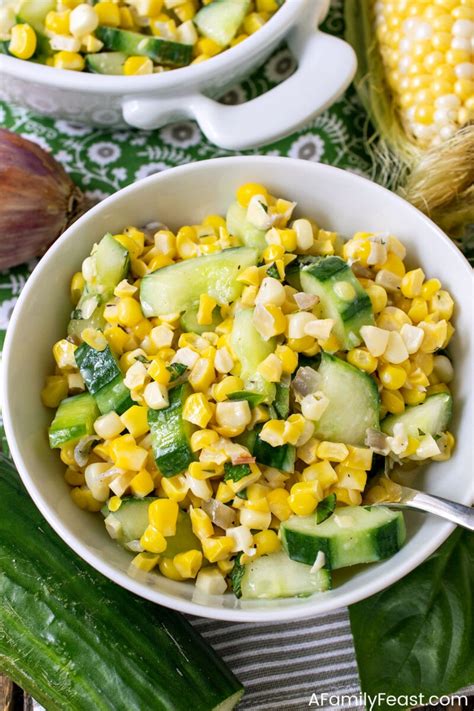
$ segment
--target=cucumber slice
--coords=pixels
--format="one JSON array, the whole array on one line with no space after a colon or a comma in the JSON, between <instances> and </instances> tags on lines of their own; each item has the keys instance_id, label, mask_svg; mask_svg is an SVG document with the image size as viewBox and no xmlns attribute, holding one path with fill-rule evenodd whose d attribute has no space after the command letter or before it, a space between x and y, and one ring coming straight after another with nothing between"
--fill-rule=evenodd
<instances>
[{"instance_id":1,"label":"cucumber slice","mask_svg":"<svg viewBox=\"0 0 474 711\"><path fill-rule=\"evenodd\" d=\"M250 0L214 0L214 1L200 9L193 20L199 31L204 36L210 38L220 45L225 46L229 45L236 35L250 7Z\"/></svg>"},{"instance_id":2,"label":"cucumber slice","mask_svg":"<svg viewBox=\"0 0 474 711\"><path fill-rule=\"evenodd\" d=\"M287 419L290 412L290 382L280 382L276 384L276 391L275 398L271 407L275 412L270 414L276 419Z\"/></svg>"},{"instance_id":3,"label":"cucumber slice","mask_svg":"<svg viewBox=\"0 0 474 711\"><path fill-rule=\"evenodd\" d=\"M374 325L374 317L370 299L360 284L349 266L344 260L337 256L319 257L314 263L303 266L300 272L301 287L308 293L317 295L320 300L321 314L323 318L331 318L335 320L334 331L344 349L351 349L361 343L360 328L364 325ZM351 287L356 296L351 300L345 300L336 293L337 285Z\"/></svg>"},{"instance_id":4,"label":"cucumber slice","mask_svg":"<svg viewBox=\"0 0 474 711\"><path fill-rule=\"evenodd\" d=\"M336 357L322 352L320 365L318 371L321 377L319 388L329 399L329 404L323 415L315 424L315 431L314 436L319 439L337 442L343 442L354 445L364 445L367 428L379 429L379 396L376 382L371 376L348 363Z\"/></svg>"},{"instance_id":5,"label":"cucumber slice","mask_svg":"<svg viewBox=\"0 0 474 711\"><path fill-rule=\"evenodd\" d=\"M58 448L65 444L78 440L82 437L93 434L94 432L93 424L99 415L99 412L94 397L88 393L84 393L64 399L60 404L57 410L54 418L48 431L49 437L49 443L51 448Z\"/></svg>"},{"instance_id":6,"label":"cucumber slice","mask_svg":"<svg viewBox=\"0 0 474 711\"><path fill-rule=\"evenodd\" d=\"M257 463L276 468L289 473L294 473L296 453L296 449L293 445L289 444L274 447L264 441L257 435L252 452L256 459Z\"/></svg>"},{"instance_id":7,"label":"cucumber slice","mask_svg":"<svg viewBox=\"0 0 474 711\"><path fill-rule=\"evenodd\" d=\"M120 375L99 390L95 395L96 402L101 414L106 414L111 411L115 411L119 416L135 404L131 397L129 388L124 383L122 375Z\"/></svg>"},{"instance_id":8,"label":"cucumber slice","mask_svg":"<svg viewBox=\"0 0 474 711\"><path fill-rule=\"evenodd\" d=\"M123 75L123 65L127 58L127 55L121 52L101 52L103 53L86 54L85 59L88 70L94 73L97 73L109 75Z\"/></svg>"},{"instance_id":9,"label":"cucumber slice","mask_svg":"<svg viewBox=\"0 0 474 711\"><path fill-rule=\"evenodd\" d=\"M212 323L205 325L199 324L197 319L198 305L190 308L181 315L180 324L183 331L195 333L200 335L203 333L214 331L217 326L223 321L218 307L214 308L212 315Z\"/></svg>"},{"instance_id":10,"label":"cucumber slice","mask_svg":"<svg viewBox=\"0 0 474 711\"><path fill-rule=\"evenodd\" d=\"M180 67L188 65L191 61L193 49L192 45L171 41L126 30L103 26L99 26L95 32L98 39L103 42L106 49L123 53L128 56L133 55L147 56L152 59L155 63L172 67Z\"/></svg>"},{"instance_id":11,"label":"cucumber slice","mask_svg":"<svg viewBox=\"0 0 474 711\"><path fill-rule=\"evenodd\" d=\"M169 407L159 410L148 409L148 421L150 426L153 451L156 464L163 476L171 477L184 471L190 463L196 459L190 445L190 438L196 427L182 418L184 402L193 391L188 382L170 389L169 394Z\"/></svg>"},{"instance_id":12,"label":"cucumber slice","mask_svg":"<svg viewBox=\"0 0 474 711\"><path fill-rule=\"evenodd\" d=\"M213 297L220 304L228 304L239 297L244 285L236 280L237 276L248 267L257 264L258 251L248 248L232 248L218 253L189 259L160 269L146 276L141 280L140 295L143 312L148 318L169 313L185 311L198 303L201 294L206 293Z\"/></svg>"},{"instance_id":13,"label":"cucumber slice","mask_svg":"<svg viewBox=\"0 0 474 711\"><path fill-rule=\"evenodd\" d=\"M121 370L108 345L103 351L96 350L84 342L75 351L75 360L89 392L94 394L117 378L117 376L121 376Z\"/></svg>"},{"instance_id":14,"label":"cucumber slice","mask_svg":"<svg viewBox=\"0 0 474 711\"><path fill-rule=\"evenodd\" d=\"M448 393L443 392L431 395L421 404L409 407L400 415L389 415L382 421L381 426L382 431L392 436L395 424L400 423L404 424L408 434L416 437L420 434L430 434L434 436L446 430L452 417L452 396Z\"/></svg>"},{"instance_id":15,"label":"cucumber slice","mask_svg":"<svg viewBox=\"0 0 474 711\"><path fill-rule=\"evenodd\" d=\"M24 0L19 5L17 14L19 22L27 23L37 32L44 33L45 28L44 26L46 15L51 11L56 9L56 0Z\"/></svg>"},{"instance_id":16,"label":"cucumber slice","mask_svg":"<svg viewBox=\"0 0 474 711\"><path fill-rule=\"evenodd\" d=\"M87 283L80 300L72 314L68 329L68 335L80 338L82 331L88 327L100 329L104 327L105 323L103 316L103 306L112 296L116 285L127 276L130 262L128 250L124 247L108 232L92 251L91 255L95 268L95 278L93 283ZM91 300L96 302L97 306L90 317L83 318L82 312L89 304Z\"/></svg>"},{"instance_id":17,"label":"cucumber slice","mask_svg":"<svg viewBox=\"0 0 474 711\"><path fill-rule=\"evenodd\" d=\"M283 551L261 557L240 567L234 567L231 577L235 594L243 599L271 599L296 596L306 596L316 592L323 592L331 589L331 575L329 570L322 568L312 573L310 565L306 565L292 560Z\"/></svg>"},{"instance_id":18,"label":"cucumber slice","mask_svg":"<svg viewBox=\"0 0 474 711\"><path fill-rule=\"evenodd\" d=\"M276 391L275 384L267 382L257 371L258 365L269 355L275 351L276 342L274 337L265 342L253 324L253 308L237 311L234 318L231 339L232 348L241 366L240 376L244 382L245 390L251 392L255 392L263 396L266 403L270 404L274 400Z\"/></svg>"},{"instance_id":19,"label":"cucumber slice","mask_svg":"<svg viewBox=\"0 0 474 711\"><path fill-rule=\"evenodd\" d=\"M382 506L368 507L356 506L337 508L331 517L317 525L315 515L305 517L293 516L281 524L281 537L283 548L292 559L309 565L313 564L320 550L325 554L326 565L330 570L358 564L372 562L388 558L395 554L402 547L406 534L403 513Z\"/></svg>"},{"instance_id":20,"label":"cucumber slice","mask_svg":"<svg viewBox=\"0 0 474 711\"><path fill-rule=\"evenodd\" d=\"M124 497L120 507L117 511L111 512L106 504L102 510L104 516L112 515L120 524L117 540L124 548L132 541L140 539L148 525L148 510L150 503L157 498L152 496L143 498L131 497ZM177 554L192 549L201 550L201 544L198 538L194 535L190 518L186 512L179 510L176 534L167 538L167 547L162 557L173 557Z\"/></svg>"},{"instance_id":21,"label":"cucumber slice","mask_svg":"<svg viewBox=\"0 0 474 711\"><path fill-rule=\"evenodd\" d=\"M226 215L227 229L230 234L240 239L245 246L255 248L262 252L268 246L265 240L265 231L258 229L246 219L247 210L237 202L233 202L229 207Z\"/></svg>"}]
</instances>

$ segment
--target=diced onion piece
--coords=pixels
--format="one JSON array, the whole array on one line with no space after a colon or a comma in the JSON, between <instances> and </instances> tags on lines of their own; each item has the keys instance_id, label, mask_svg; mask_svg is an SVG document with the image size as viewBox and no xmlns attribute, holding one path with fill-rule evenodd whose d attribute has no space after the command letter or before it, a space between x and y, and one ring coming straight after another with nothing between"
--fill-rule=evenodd
<instances>
[{"instance_id":1,"label":"diced onion piece","mask_svg":"<svg viewBox=\"0 0 474 711\"><path fill-rule=\"evenodd\" d=\"M388 455L390 451L390 447L387 441L387 435L375 429L369 428L366 433L365 441L365 445L375 452L384 456Z\"/></svg>"},{"instance_id":2,"label":"diced onion piece","mask_svg":"<svg viewBox=\"0 0 474 711\"><path fill-rule=\"evenodd\" d=\"M197 589L206 594L213 595L220 595L226 592L227 586L225 579L221 572L215 567L212 568L208 567L200 570L197 575L195 585Z\"/></svg>"},{"instance_id":3,"label":"diced onion piece","mask_svg":"<svg viewBox=\"0 0 474 711\"><path fill-rule=\"evenodd\" d=\"M236 514L235 510L219 501L214 498L212 498L202 503L201 507L208 515L215 525L225 530L234 525Z\"/></svg>"},{"instance_id":4,"label":"diced onion piece","mask_svg":"<svg viewBox=\"0 0 474 711\"><path fill-rule=\"evenodd\" d=\"M318 553L312 567L311 566L310 573L314 573L318 572L321 568L323 568L326 562L326 560L325 555L323 551L318 551Z\"/></svg>"},{"instance_id":5,"label":"diced onion piece","mask_svg":"<svg viewBox=\"0 0 474 711\"><path fill-rule=\"evenodd\" d=\"M320 300L317 295L309 294L305 292L296 292L293 296L294 300L298 307L302 311L311 309L318 304Z\"/></svg>"},{"instance_id":6,"label":"diced onion piece","mask_svg":"<svg viewBox=\"0 0 474 711\"><path fill-rule=\"evenodd\" d=\"M321 380L321 377L317 371L308 366L299 367L291 385L296 400L300 402L304 397L317 391Z\"/></svg>"}]
</instances>

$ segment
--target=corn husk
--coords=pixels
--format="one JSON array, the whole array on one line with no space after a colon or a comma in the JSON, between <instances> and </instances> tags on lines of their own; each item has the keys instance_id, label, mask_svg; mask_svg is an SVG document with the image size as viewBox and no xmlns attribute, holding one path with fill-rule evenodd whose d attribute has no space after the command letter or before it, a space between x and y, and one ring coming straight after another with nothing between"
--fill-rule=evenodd
<instances>
[{"instance_id":1,"label":"corn husk","mask_svg":"<svg viewBox=\"0 0 474 711\"><path fill-rule=\"evenodd\" d=\"M368 140L368 147L373 160L375 177L379 182L396 191L435 221L444 230L453 237L462 235L467 225L474 223L474 125L470 124L462 128L451 138L439 145L424 149L417 145L416 139L407 133L395 108L390 89L386 80L385 69L376 39L372 0L348 0L345 5L346 38L355 50L358 60L358 68L354 82L359 96L375 129L375 133Z\"/></svg>"}]
</instances>

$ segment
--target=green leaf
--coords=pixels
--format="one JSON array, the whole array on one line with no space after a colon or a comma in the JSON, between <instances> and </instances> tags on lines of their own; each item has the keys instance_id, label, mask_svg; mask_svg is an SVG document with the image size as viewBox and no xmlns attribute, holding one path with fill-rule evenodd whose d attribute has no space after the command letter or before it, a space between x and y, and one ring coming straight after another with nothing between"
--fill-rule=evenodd
<instances>
[{"instance_id":1,"label":"green leaf","mask_svg":"<svg viewBox=\"0 0 474 711\"><path fill-rule=\"evenodd\" d=\"M319 502L316 509L316 523L319 524L329 518L333 513L335 509L336 505L336 494L332 493Z\"/></svg>"},{"instance_id":2,"label":"green leaf","mask_svg":"<svg viewBox=\"0 0 474 711\"><path fill-rule=\"evenodd\" d=\"M239 553L234 562L234 566L231 571L229 575L233 591L237 598L241 598L241 586L242 578L244 574L245 570L245 566L240 563L242 553Z\"/></svg>"},{"instance_id":3,"label":"green leaf","mask_svg":"<svg viewBox=\"0 0 474 711\"><path fill-rule=\"evenodd\" d=\"M224 481L231 480L237 482L251 473L250 466L247 464L233 465L227 461L224 465Z\"/></svg>"},{"instance_id":4,"label":"green leaf","mask_svg":"<svg viewBox=\"0 0 474 711\"><path fill-rule=\"evenodd\" d=\"M189 368L183 363L176 362L168 365L167 369L171 374L171 382L175 381L185 373Z\"/></svg>"},{"instance_id":5,"label":"green leaf","mask_svg":"<svg viewBox=\"0 0 474 711\"><path fill-rule=\"evenodd\" d=\"M270 277L280 280L280 275L278 269L274 263L272 263L270 267L267 270L266 274Z\"/></svg>"},{"instance_id":6,"label":"green leaf","mask_svg":"<svg viewBox=\"0 0 474 711\"><path fill-rule=\"evenodd\" d=\"M368 694L405 695L423 694L439 696L456 692L474 681L474 656L471 651L474 637L474 535L459 528L431 557L411 573L392 586L350 608L350 618L362 690ZM382 702L373 709L403 709L405 705L394 706Z\"/></svg>"}]
</instances>

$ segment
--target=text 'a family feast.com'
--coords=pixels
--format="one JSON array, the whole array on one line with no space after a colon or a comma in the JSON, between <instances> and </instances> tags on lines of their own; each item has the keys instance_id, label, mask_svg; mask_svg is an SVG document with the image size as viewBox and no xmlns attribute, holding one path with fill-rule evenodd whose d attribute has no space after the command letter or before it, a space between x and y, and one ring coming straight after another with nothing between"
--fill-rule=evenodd
<instances>
[{"instance_id":1,"label":"text 'a family feast.com'","mask_svg":"<svg viewBox=\"0 0 474 711\"><path fill-rule=\"evenodd\" d=\"M310 698L308 704L309 707L331 707L335 709L343 709L364 707L369 711L377 709L380 705L398 707L400 706L411 707L430 705L450 706L456 704L463 706L467 705L468 700L466 695L455 694L451 695L427 695L422 693L418 694L404 695L394 695L381 692L377 694L371 695L366 693L354 694L337 694L323 693L319 694L313 693Z\"/></svg>"}]
</instances>

